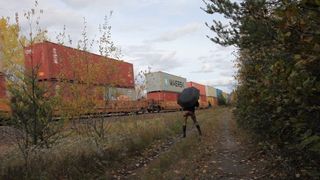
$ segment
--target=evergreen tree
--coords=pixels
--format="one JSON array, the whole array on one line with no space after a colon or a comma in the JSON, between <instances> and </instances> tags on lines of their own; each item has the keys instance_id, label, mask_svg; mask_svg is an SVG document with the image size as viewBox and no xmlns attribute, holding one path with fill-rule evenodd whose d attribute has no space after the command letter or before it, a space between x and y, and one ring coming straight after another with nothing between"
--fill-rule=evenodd
<instances>
[{"instance_id":1,"label":"evergreen tree","mask_svg":"<svg viewBox=\"0 0 320 180\"><path fill-rule=\"evenodd\" d=\"M233 3L229 0L222 1L218 0L205 1L205 11L210 14L218 13L228 19L229 23L225 24L214 20L212 25L206 24L210 29L215 32L216 36L210 39L214 42L224 46L236 46L239 50L239 57L237 61L238 73L237 77L238 81L237 94L237 109L236 114L240 125L252 131L262 140L267 140L277 144L280 149L292 157L294 163L298 159L304 159L307 165L303 168L308 169L309 175L315 176L319 173L320 141L320 62L320 0L300 0L296 1L286 0L246 0L240 3Z\"/></svg>"}]
</instances>

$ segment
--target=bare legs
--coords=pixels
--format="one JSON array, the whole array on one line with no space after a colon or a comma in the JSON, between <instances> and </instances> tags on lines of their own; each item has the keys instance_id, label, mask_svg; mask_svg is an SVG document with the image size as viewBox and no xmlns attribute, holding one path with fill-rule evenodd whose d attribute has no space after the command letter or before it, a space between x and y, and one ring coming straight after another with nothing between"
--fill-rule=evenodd
<instances>
[{"instance_id":1,"label":"bare legs","mask_svg":"<svg viewBox=\"0 0 320 180\"><path fill-rule=\"evenodd\" d=\"M184 124L183 127L183 137L186 137L186 130L187 120L189 116L190 116L193 121L194 125L196 125L196 127L198 131L200 136L202 135L202 133L199 125L196 119L195 113L191 111L187 111L184 116L185 118Z\"/></svg>"}]
</instances>

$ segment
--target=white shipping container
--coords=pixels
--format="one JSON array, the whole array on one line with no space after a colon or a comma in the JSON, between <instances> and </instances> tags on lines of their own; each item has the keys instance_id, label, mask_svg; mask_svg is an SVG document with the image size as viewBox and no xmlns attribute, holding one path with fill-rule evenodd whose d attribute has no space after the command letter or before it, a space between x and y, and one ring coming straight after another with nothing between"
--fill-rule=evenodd
<instances>
[{"instance_id":1,"label":"white shipping container","mask_svg":"<svg viewBox=\"0 0 320 180\"><path fill-rule=\"evenodd\" d=\"M215 88L210 86L206 86L206 95L210 97L217 97L216 89Z\"/></svg>"},{"instance_id":2,"label":"white shipping container","mask_svg":"<svg viewBox=\"0 0 320 180\"><path fill-rule=\"evenodd\" d=\"M147 92L161 91L176 92L180 93L181 92L187 87L186 84L186 78L181 77L173 75L159 71L160 72L155 72L146 74L146 88Z\"/></svg>"}]
</instances>

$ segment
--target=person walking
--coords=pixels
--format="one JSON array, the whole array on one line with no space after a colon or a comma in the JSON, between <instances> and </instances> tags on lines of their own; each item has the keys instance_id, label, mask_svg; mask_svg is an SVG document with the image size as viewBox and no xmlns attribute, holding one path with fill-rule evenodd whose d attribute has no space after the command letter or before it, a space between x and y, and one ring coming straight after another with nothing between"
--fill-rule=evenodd
<instances>
[{"instance_id":1,"label":"person walking","mask_svg":"<svg viewBox=\"0 0 320 180\"><path fill-rule=\"evenodd\" d=\"M192 117L191 118L198 131L200 136L202 136L202 131L201 133L200 125L198 123L197 118L196 120L195 109L197 107L199 107L199 102L197 101L195 105L190 107L186 107L182 109L185 111L186 111L184 115L185 119L183 127L183 135L184 139L186 137L186 133L187 121L188 117Z\"/></svg>"}]
</instances>

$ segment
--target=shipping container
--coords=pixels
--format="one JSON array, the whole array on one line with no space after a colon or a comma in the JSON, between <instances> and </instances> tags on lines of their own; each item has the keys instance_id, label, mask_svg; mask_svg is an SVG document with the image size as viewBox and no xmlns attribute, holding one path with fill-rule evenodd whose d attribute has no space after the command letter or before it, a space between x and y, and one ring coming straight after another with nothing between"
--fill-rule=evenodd
<instances>
[{"instance_id":1,"label":"shipping container","mask_svg":"<svg viewBox=\"0 0 320 180\"><path fill-rule=\"evenodd\" d=\"M216 89L216 91L217 97L223 96L222 95L222 93L223 91L219 89Z\"/></svg>"},{"instance_id":2,"label":"shipping container","mask_svg":"<svg viewBox=\"0 0 320 180\"><path fill-rule=\"evenodd\" d=\"M63 101L69 101L71 102L77 100L84 99L99 100L104 101L105 93L105 87L103 86L95 85L91 85L89 86L85 84L74 83L70 82L47 81L40 81L39 84L42 88L45 88L49 96L56 96L61 97Z\"/></svg>"},{"instance_id":3,"label":"shipping container","mask_svg":"<svg viewBox=\"0 0 320 180\"><path fill-rule=\"evenodd\" d=\"M205 85L199 84L200 83L191 82L187 82L187 87L195 87L196 88L200 91L200 95L202 95L206 96L206 90Z\"/></svg>"},{"instance_id":4,"label":"shipping container","mask_svg":"<svg viewBox=\"0 0 320 180\"><path fill-rule=\"evenodd\" d=\"M173 92L159 91L157 92L148 92L147 95L147 99L159 101L175 101L173 102L177 103L177 101L179 93Z\"/></svg>"},{"instance_id":5,"label":"shipping container","mask_svg":"<svg viewBox=\"0 0 320 180\"><path fill-rule=\"evenodd\" d=\"M200 95L199 100L200 109L201 108L207 108L208 106L207 96L203 95Z\"/></svg>"},{"instance_id":6,"label":"shipping container","mask_svg":"<svg viewBox=\"0 0 320 180\"><path fill-rule=\"evenodd\" d=\"M129 101L127 100L133 101L131 100L136 100L136 93L134 88L120 88L110 87L106 87L105 90L105 99L108 100L124 100Z\"/></svg>"},{"instance_id":7,"label":"shipping container","mask_svg":"<svg viewBox=\"0 0 320 180\"><path fill-rule=\"evenodd\" d=\"M80 96L87 97L93 99L104 101L117 100L128 101L132 101L136 100L136 96L135 89L133 88L121 88L109 87L98 85L94 85L88 86L84 84L78 84L69 82L47 81L43 81L40 83L42 87L46 88L50 94L50 95L54 96L55 95L61 95L64 99L68 100L72 100L72 97L77 98ZM76 94L76 97L74 97L74 94Z\"/></svg>"},{"instance_id":8,"label":"shipping container","mask_svg":"<svg viewBox=\"0 0 320 180\"><path fill-rule=\"evenodd\" d=\"M10 109L11 109L8 103L8 99L7 98L3 99L0 98L0 116L2 116L7 117L5 116L9 115Z\"/></svg>"},{"instance_id":9,"label":"shipping container","mask_svg":"<svg viewBox=\"0 0 320 180\"><path fill-rule=\"evenodd\" d=\"M0 98L6 98L7 96L6 81L6 79L4 74L0 72Z\"/></svg>"},{"instance_id":10,"label":"shipping container","mask_svg":"<svg viewBox=\"0 0 320 180\"><path fill-rule=\"evenodd\" d=\"M124 61L116 60L91 53L83 51L46 41L44 42L35 44L32 46L25 48L25 65L27 70L33 67L39 66L38 75L40 80L64 80L76 82L89 82L99 85L109 85L126 88L134 88L134 82L133 65Z\"/></svg>"},{"instance_id":11,"label":"shipping container","mask_svg":"<svg viewBox=\"0 0 320 180\"><path fill-rule=\"evenodd\" d=\"M218 101L216 97L207 97L207 102L209 103L210 101L210 103L213 107L218 105Z\"/></svg>"},{"instance_id":12,"label":"shipping container","mask_svg":"<svg viewBox=\"0 0 320 180\"><path fill-rule=\"evenodd\" d=\"M176 101L160 101L159 104L161 108L161 109L166 110L179 110L181 109L180 105L178 105Z\"/></svg>"},{"instance_id":13,"label":"shipping container","mask_svg":"<svg viewBox=\"0 0 320 180\"><path fill-rule=\"evenodd\" d=\"M184 88L186 88L186 78L184 78L166 73L159 71L160 72L155 72L146 74L146 88L147 92L165 91L166 92L175 92L179 93L183 91Z\"/></svg>"},{"instance_id":14,"label":"shipping container","mask_svg":"<svg viewBox=\"0 0 320 180\"><path fill-rule=\"evenodd\" d=\"M97 112L101 112L116 113L122 112L126 113L133 112L143 112L147 111L148 103L148 101L126 101L116 100L112 100L102 104L97 108Z\"/></svg>"},{"instance_id":15,"label":"shipping container","mask_svg":"<svg viewBox=\"0 0 320 180\"><path fill-rule=\"evenodd\" d=\"M216 89L215 88L210 86L206 86L206 96L211 97L217 97Z\"/></svg>"},{"instance_id":16,"label":"shipping container","mask_svg":"<svg viewBox=\"0 0 320 180\"><path fill-rule=\"evenodd\" d=\"M199 102L203 102L206 103L207 101L207 97L204 95L200 95L199 100Z\"/></svg>"}]
</instances>

